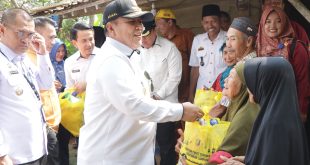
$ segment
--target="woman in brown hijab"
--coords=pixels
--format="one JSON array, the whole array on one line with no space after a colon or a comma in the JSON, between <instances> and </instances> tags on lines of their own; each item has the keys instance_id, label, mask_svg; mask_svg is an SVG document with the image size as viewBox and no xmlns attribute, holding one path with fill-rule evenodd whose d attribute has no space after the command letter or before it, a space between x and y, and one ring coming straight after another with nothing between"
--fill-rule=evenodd
<instances>
[{"instance_id":1,"label":"woman in brown hijab","mask_svg":"<svg viewBox=\"0 0 310 165\"><path fill-rule=\"evenodd\" d=\"M306 120L309 103L310 90L309 61L309 52L306 48L301 41L296 41L294 31L287 16L280 8L274 7L267 7L263 12L260 22L257 40L257 53L259 57L268 56L282 56L290 62L293 67L294 72L296 81L298 97L299 109L303 122Z\"/></svg>"}]
</instances>

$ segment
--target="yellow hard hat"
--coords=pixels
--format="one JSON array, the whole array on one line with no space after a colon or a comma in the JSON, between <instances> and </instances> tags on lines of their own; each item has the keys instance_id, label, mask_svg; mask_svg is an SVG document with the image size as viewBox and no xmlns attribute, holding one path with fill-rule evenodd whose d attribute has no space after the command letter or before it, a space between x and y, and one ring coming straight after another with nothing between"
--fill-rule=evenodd
<instances>
[{"instance_id":1,"label":"yellow hard hat","mask_svg":"<svg viewBox=\"0 0 310 165\"><path fill-rule=\"evenodd\" d=\"M170 9L160 9L157 13L155 17L155 19L165 18L166 19L176 19L176 17L174 11Z\"/></svg>"}]
</instances>

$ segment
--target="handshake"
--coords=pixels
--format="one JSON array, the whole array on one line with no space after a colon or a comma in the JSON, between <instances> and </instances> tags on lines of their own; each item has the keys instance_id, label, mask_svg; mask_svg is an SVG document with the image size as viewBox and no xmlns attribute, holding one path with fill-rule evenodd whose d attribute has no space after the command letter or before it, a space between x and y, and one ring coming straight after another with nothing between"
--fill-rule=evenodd
<instances>
[{"instance_id":1,"label":"handshake","mask_svg":"<svg viewBox=\"0 0 310 165\"><path fill-rule=\"evenodd\" d=\"M194 122L192 121L197 121L204 116L204 112L197 106L189 102L184 102L183 104L182 102L183 110L183 115L181 120L185 121Z\"/></svg>"}]
</instances>

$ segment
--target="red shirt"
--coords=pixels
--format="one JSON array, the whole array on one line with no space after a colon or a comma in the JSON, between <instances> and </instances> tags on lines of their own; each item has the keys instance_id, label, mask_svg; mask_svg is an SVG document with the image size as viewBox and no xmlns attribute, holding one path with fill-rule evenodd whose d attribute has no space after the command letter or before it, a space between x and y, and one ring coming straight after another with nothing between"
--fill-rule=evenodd
<instances>
[{"instance_id":1,"label":"red shirt","mask_svg":"<svg viewBox=\"0 0 310 165\"><path fill-rule=\"evenodd\" d=\"M299 109L301 113L301 115L307 115L308 108L309 104L310 91L310 87L309 66L309 56L307 52L308 51L300 42L296 42L296 46L294 52L293 59L289 59L289 60L292 65L295 75L295 79L297 88L297 92L299 105ZM289 44L287 48L288 48L288 54L290 54L290 48L291 44Z\"/></svg>"},{"instance_id":2,"label":"red shirt","mask_svg":"<svg viewBox=\"0 0 310 165\"><path fill-rule=\"evenodd\" d=\"M292 20L290 20L292 26L294 31L297 38L297 39L302 41L308 46L309 46L309 42L310 44L308 36L306 32L302 26L296 22Z\"/></svg>"}]
</instances>

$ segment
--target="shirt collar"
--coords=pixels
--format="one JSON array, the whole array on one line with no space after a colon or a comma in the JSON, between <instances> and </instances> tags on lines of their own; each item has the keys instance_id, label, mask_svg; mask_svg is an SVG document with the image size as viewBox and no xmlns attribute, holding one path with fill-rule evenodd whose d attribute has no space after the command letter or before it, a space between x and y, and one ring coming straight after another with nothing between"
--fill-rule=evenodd
<instances>
[{"instance_id":1,"label":"shirt collar","mask_svg":"<svg viewBox=\"0 0 310 165\"><path fill-rule=\"evenodd\" d=\"M223 34L224 36L224 31L222 30L221 29L214 41L219 40L221 37L222 39ZM205 32L203 35L203 39L206 40L210 40L211 41L209 38L208 33L209 32Z\"/></svg>"},{"instance_id":2,"label":"shirt collar","mask_svg":"<svg viewBox=\"0 0 310 165\"><path fill-rule=\"evenodd\" d=\"M153 46L157 45L157 46L161 47L162 45L163 44L159 41L162 41L158 38L160 38L160 36L156 36L155 43L154 41Z\"/></svg>"},{"instance_id":3,"label":"shirt collar","mask_svg":"<svg viewBox=\"0 0 310 165\"><path fill-rule=\"evenodd\" d=\"M24 52L23 54L17 54L14 52L8 47L2 43L0 43L0 49L8 59L9 61L14 62L20 61L24 60L25 56Z\"/></svg>"},{"instance_id":4,"label":"shirt collar","mask_svg":"<svg viewBox=\"0 0 310 165\"><path fill-rule=\"evenodd\" d=\"M242 60L246 60L251 59L257 57L256 51L252 51L252 52L248 54L244 57L243 56Z\"/></svg>"},{"instance_id":5,"label":"shirt collar","mask_svg":"<svg viewBox=\"0 0 310 165\"><path fill-rule=\"evenodd\" d=\"M79 55L79 57L78 55L76 59L77 61L81 59L86 59L81 55L80 51L78 51ZM95 46L92 52L93 53L87 58L92 58L90 56L94 56L96 53L96 49L97 49Z\"/></svg>"},{"instance_id":6,"label":"shirt collar","mask_svg":"<svg viewBox=\"0 0 310 165\"><path fill-rule=\"evenodd\" d=\"M107 37L105 42L109 43L110 44L120 51L121 53L126 55L129 59L135 50L134 50L122 43L112 38L108 37Z\"/></svg>"}]
</instances>

